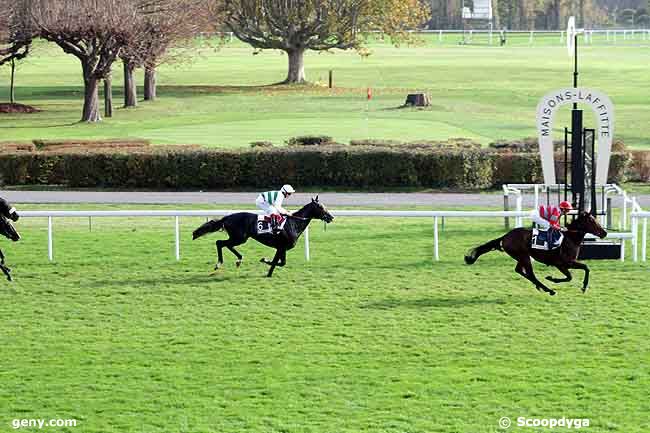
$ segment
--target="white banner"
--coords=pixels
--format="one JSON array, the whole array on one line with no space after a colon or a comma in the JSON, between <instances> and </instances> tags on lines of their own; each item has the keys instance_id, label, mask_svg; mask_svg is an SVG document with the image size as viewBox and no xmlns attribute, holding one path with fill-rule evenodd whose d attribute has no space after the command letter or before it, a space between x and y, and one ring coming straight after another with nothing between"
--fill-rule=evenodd
<instances>
[{"instance_id":1,"label":"white banner","mask_svg":"<svg viewBox=\"0 0 650 433\"><path fill-rule=\"evenodd\" d=\"M556 184L556 178L554 161L553 130L554 117L558 108L566 104L576 103L590 106L595 116L596 126L597 155L596 160L596 184L606 184L611 154L614 120L614 108L612 102L607 95L597 90L585 88L566 88L553 91L544 96L537 107L537 126L544 179L546 185ZM583 125L588 125L586 118Z\"/></svg>"}]
</instances>

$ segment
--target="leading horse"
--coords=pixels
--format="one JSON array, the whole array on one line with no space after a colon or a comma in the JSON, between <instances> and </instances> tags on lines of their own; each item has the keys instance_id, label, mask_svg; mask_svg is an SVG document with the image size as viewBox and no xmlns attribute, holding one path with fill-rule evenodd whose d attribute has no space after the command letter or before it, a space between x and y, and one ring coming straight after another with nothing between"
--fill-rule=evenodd
<instances>
[{"instance_id":1,"label":"leading horse","mask_svg":"<svg viewBox=\"0 0 650 433\"><path fill-rule=\"evenodd\" d=\"M19 215L14 207L4 199L0 198L0 234L15 242L20 240L20 235L14 227L12 221L18 221ZM5 257L2 251L0 249L0 269L8 279L8 281L12 281L11 274L10 275L11 269L5 265Z\"/></svg>"},{"instance_id":2,"label":"leading horse","mask_svg":"<svg viewBox=\"0 0 650 433\"><path fill-rule=\"evenodd\" d=\"M492 240L469 251L465 256L465 262L469 265L473 264L481 255L494 250L504 251L518 262L514 270L533 283L536 287L553 296L556 292L543 284L534 274L531 258L546 265L555 267L566 277L561 279L549 276L545 279L554 283L568 282L573 279L569 269L580 269L585 271L582 292L587 292L589 280L589 268L584 264L577 261L582 242L587 234L592 234L602 239L608 235L592 215L586 212L581 212L567 227L563 241L559 248L550 251L534 249L532 247L532 229L518 228L512 230L502 237Z\"/></svg>"},{"instance_id":3,"label":"leading horse","mask_svg":"<svg viewBox=\"0 0 650 433\"><path fill-rule=\"evenodd\" d=\"M223 263L222 249L226 246L237 258L236 266L240 267L243 257L234 247L244 243L250 238L277 250L272 262L264 258L260 261L270 266L267 277L271 277L276 266L283 267L286 263L286 252L294 247L301 235L308 226L312 219L318 219L330 223L334 218L318 200L318 196L299 210L288 216L283 230L277 234L268 233L258 234L257 227L258 215L254 213L243 212L231 214L221 219L208 221L202 225L193 232L193 239L196 239L208 233L224 230L228 233L229 239L216 241L218 261L215 267L216 271Z\"/></svg>"}]
</instances>

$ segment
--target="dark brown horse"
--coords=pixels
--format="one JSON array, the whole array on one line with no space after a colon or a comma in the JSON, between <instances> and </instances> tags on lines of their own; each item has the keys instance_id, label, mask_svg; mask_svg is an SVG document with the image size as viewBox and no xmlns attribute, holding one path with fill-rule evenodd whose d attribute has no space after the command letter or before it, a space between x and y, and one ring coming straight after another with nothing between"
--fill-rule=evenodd
<instances>
[{"instance_id":1,"label":"dark brown horse","mask_svg":"<svg viewBox=\"0 0 650 433\"><path fill-rule=\"evenodd\" d=\"M14 227L11 221L18 221L19 216L15 208L4 199L0 198L0 234L15 242L20 240L20 235ZM0 270L6 277L10 281L12 281L11 270L5 263L5 257L2 251L0 249Z\"/></svg>"},{"instance_id":2,"label":"dark brown horse","mask_svg":"<svg viewBox=\"0 0 650 433\"><path fill-rule=\"evenodd\" d=\"M545 277L547 280L556 283L568 282L573 279L569 269L582 269L585 273L583 283L583 293L587 291L589 280L589 270L586 265L577 261L581 245L587 233L603 238L607 236L607 233L593 216L586 212L582 212L568 225L564 238L560 247L550 251L534 249L531 248L532 229L518 228L512 230L504 236L481 245L469 251L465 256L465 262L471 266L481 255L494 250L504 251L518 262L514 270L533 283L538 290L542 290L551 295L555 295L555 291L550 289L537 279L533 270L531 258L546 265L556 267L566 278Z\"/></svg>"}]
</instances>

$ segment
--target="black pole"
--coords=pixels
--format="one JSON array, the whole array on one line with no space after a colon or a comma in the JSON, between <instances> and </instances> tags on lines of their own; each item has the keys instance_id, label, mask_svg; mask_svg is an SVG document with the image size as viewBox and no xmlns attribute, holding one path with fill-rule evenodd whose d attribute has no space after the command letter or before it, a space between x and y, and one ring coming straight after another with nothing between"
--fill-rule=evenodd
<instances>
[{"instance_id":1,"label":"black pole","mask_svg":"<svg viewBox=\"0 0 650 433\"><path fill-rule=\"evenodd\" d=\"M577 32L574 36L574 66L573 83L573 87L576 88L578 87L578 37ZM573 109L577 111L577 102L576 100L573 104Z\"/></svg>"},{"instance_id":2,"label":"black pole","mask_svg":"<svg viewBox=\"0 0 650 433\"><path fill-rule=\"evenodd\" d=\"M564 200L567 201L568 199L568 192L569 174L568 149L569 145L568 144L568 128L565 127L564 148Z\"/></svg>"},{"instance_id":3,"label":"black pole","mask_svg":"<svg viewBox=\"0 0 650 433\"><path fill-rule=\"evenodd\" d=\"M572 205L577 208L580 212L584 211L584 199L585 186L584 179L584 159L585 155L583 141L583 114L582 110L573 109L572 112L571 143L571 179L572 201Z\"/></svg>"},{"instance_id":4,"label":"black pole","mask_svg":"<svg viewBox=\"0 0 650 433\"><path fill-rule=\"evenodd\" d=\"M591 148L591 210L591 214L595 217L597 214L597 205L596 182L596 171L595 148L595 131L592 131Z\"/></svg>"},{"instance_id":5,"label":"black pole","mask_svg":"<svg viewBox=\"0 0 650 433\"><path fill-rule=\"evenodd\" d=\"M564 201L568 200L568 196L569 170L569 131L565 125L564 130Z\"/></svg>"},{"instance_id":6,"label":"black pole","mask_svg":"<svg viewBox=\"0 0 650 433\"><path fill-rule=\"evenodd\" d=\"M10 104L14 104L15 102L15 58L11 58L11 68L10 99Z\"/></svg>"}]
</instances>

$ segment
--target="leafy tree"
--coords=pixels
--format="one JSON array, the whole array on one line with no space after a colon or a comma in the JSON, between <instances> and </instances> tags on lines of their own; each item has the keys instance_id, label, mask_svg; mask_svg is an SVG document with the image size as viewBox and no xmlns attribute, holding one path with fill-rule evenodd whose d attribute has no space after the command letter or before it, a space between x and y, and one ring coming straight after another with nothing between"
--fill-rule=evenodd
<instances>
[{"instance_id":1,"label":"leafy tree","mask_svg":"<svg viewBox=\"0 0 650 433\"><path fill-rule=\"evenodd\" d=\"M397 42L407 37L407 30L417 28L427 20L428 7L420 0L229 0L224 0L222 11L226 28L239 39L258 49L278 49L286 52L288 57L288 72L284 83L301 83L306 81L304 66L304 55L307 50L324 51L335 49L347 50L351 49L362 50L364 41L364 34L371 30L381 31L390 36Z\"/></svg>"}]
</instances>

